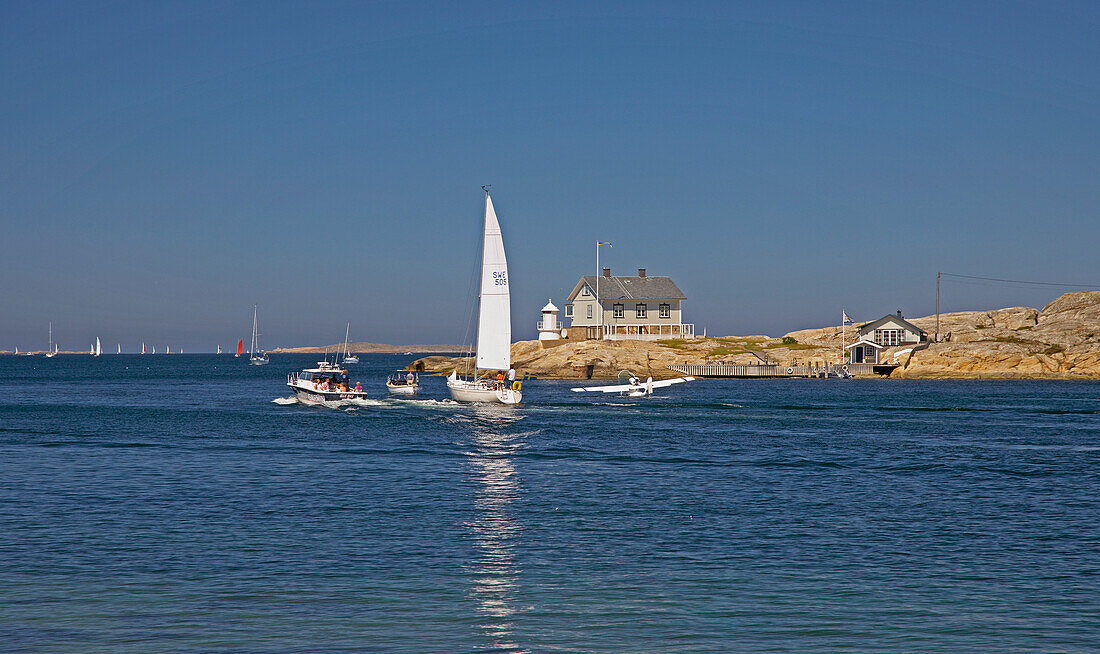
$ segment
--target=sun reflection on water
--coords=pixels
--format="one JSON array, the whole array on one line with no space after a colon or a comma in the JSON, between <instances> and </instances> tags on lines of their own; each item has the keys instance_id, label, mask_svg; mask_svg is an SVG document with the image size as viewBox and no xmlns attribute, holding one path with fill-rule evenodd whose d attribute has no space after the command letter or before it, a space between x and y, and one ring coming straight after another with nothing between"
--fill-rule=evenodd
<instances>
[{"instance_id":1,"label":"sun reflection on water","mask_svg":"<svg viewBox=\"0 0 1100 654\"><path fill-rule=\"evenodd\" d=\"M527 651L514 642L512 617L515 612L516 595L520 570L515 558L515 544L521 533L521 528L511 515L510 507L518 498L520 491L519 479L512 459L522 444L522 436L505 433L505 428L516 419L506 415L490 414L472 429L472 448L467 453L476 475L478 485L474 500L476 518L467 524L472 533L479 555L469 564L473 582L471 593L480 611L482 632L493 640L492 646L500 650L520 652Z\"/></svg>"}]
</instances>

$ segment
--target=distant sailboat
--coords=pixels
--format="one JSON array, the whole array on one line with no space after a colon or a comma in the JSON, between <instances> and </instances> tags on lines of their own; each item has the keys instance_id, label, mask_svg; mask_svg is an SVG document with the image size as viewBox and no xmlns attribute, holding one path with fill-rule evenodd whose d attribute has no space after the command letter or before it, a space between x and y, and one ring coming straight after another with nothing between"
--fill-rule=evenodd
<instances>
[{"instance_id":1,"label":"distant sailboat","mask_svg":"<svg viewBox=\"0 0 1100 654\"><path fill-rule=\"evenodd\" d=\"M146 346L147 345L143 342L142 346L142 350L141 354L143 354L143 355L147 353Z\"/></svg>"},{"instance_id":2,"label":"distant sailboat","mask_svg":"<svg viewBox=\"0 0 1100 654\"><path fill-rule=\"evenodd\" d=\"M47 351L45 355L47 358L51 358L57 355L54 344L52 340L52 321L50 321L49 326L49 343Z\"/></svg>"},{"instance_id":3,"label":"distant sailboat","mask_svg":"<svg viewBox=\"0 0 1100 654\"><path fill-rule=\"evenodd\" d=\"M101 354L101 342L98 336L96 339L94 350L94 356L99 357Z\"/></svg>"},{"instance_id":4,"label":"distant sailboat","mask_svg":"<svg viewBox=\"0 0 1100 654\"><path fill-rule=\"evenodd\" d=\"M485 203L480 294L475 376L472 380L457 377L457 371L453 371L447 380L447 385L455 401L518 404L523 400L518 381L510 386L498 383L489 377L476 378L476 369L503 372L510 370L511 322L507 264L501 230L488 190L484 186L485 192Z\"/></svg>"},{"instance_id":5,"label":"distant sailboat","mask_svg":"<svg viewBox=\"0 0 1100 654\"><path fill-rule=\"evenodd\" d=\"M156 353L155 345L151 346L151 354L155 355Z\"/></svg>"},{"instance_id":6,"label":"distant sailboat","mask_svg":"<svg viewBox=\"0 0 1100 654\"><path fill-rule=\"evenodd\" d=\"M222 352L220 345L218 345L216 354L220 355Z\"/></svg>"},{"instance_id":7,"label":"distant sailboat","mask_svg":"<svg viewBox=\"0 0 1100 654\"><path fill-rule=\"evenodd\" d=\"M166 346L166 354L171 354L170 346Z\"/></svg>"},{"instance_id":8,"label":"distant sailboat","mask_svg":"<svg viewBox=\"0 0 1100 654\"><path fill-rule=\"evenodd\" d=\"M356 355L349 354L348 347L348 340L350 332L350 321L347 326L345 338L343 364L355 364L359 363L359 359Z\"/></svg>"},{"instance_id":9,"label":"distant sailboat","mask_svg":"<svg viewBox=\"0 0 1100 654\"><path fill-rule=\"evenodd\" d=\"M254 304L254 319L252 339L252 344L250 350L250 361L251 365L264 365L269 363L269 359L263 351L258 349L258 339L259 335L258 324L258 308Z\"/></svg>"},{"instance_id":10,"label":"distant sailboat","mask_svg":"<svg viewBox=\"0 0 1100 654\"><path fill-rule=\"evenodd\" d=\"M234 356L235 358L240 357L243 353L243 339L240 339L237 346L237 350Z\"/></svg>"},{"instance_id":11,"label":"distant sailboat","mask_svg":"<svg viewBox=\"0 0 1100 654\"><path fill-rule=\"evenodd\" d=\"M119 344L118 343L117 354L121 354L121 345Z\"/></svg>"}]
</instances>

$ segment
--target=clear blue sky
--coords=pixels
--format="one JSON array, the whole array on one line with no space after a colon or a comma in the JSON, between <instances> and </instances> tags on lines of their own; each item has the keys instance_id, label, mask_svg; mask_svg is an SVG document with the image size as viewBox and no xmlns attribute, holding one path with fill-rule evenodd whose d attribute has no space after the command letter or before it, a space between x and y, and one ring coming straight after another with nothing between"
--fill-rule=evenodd
<instances>
[{"instance_id":1,"label":"clear blue sky","mask_svg":"<svg viewBox=\"0 0 1100 654\"><path fill-rule=\"evenodd\" d=\"M2 2L0 13L0 349L43 347L49 319L63 347L83 347L96 336L131 349L144 341L208 351L249 334L252 303L259 303L267 346L334 342L350 319L355 339L397 343L458 341L466 331L478 248L483 184L492 184L511 263L514 335L529 338L547 297L560 304L580 275L594 272L593 242L613 241L602 260L616 271L671 275L687 294L686 318L713 334L770 333L836 323L842 306L858 321L901 309L910 317L934 311L935 271L1087 284L1100 280L1100 5L1090 2L808 3L445 3ZM944 310L1043 304L1061 291L955 283L944 284Z\"/></svg>"}]
</instances>

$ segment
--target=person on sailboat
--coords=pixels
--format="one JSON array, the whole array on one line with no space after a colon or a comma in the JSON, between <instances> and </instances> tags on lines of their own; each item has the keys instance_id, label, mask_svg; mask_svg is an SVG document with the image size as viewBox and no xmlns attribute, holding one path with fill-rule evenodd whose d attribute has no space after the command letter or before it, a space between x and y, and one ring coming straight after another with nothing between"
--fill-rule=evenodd
<instances>
[{"instance_id":1,"label":"person on sailboat","mask_svg":"<svg viewBox=\"0 0 1100 654\"><path fill-rule=\"evenodd\" d=\"M516 378L516 372L514 368L510 368L508 372L508 380L510 384L514 383Z\"/></svg>"}]
</instances>

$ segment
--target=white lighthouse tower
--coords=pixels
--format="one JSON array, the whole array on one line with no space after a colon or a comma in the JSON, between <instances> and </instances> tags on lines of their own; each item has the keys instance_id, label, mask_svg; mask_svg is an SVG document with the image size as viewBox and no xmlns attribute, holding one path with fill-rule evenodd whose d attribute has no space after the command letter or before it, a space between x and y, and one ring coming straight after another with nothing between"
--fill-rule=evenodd
<instances>
[{"instance_id":1,"label":"white lighthouse tower","mask_svg":"<svg viewBox=\"0 0 1100 654\"><path fill-rule=\"evenodd\" d=\"M539 336L539 341L558 340L561 338L560 329L557 316L559 309L548 299L548 304L542 308L542 319L538 326Z\"/></svg>"}]
</instances>

